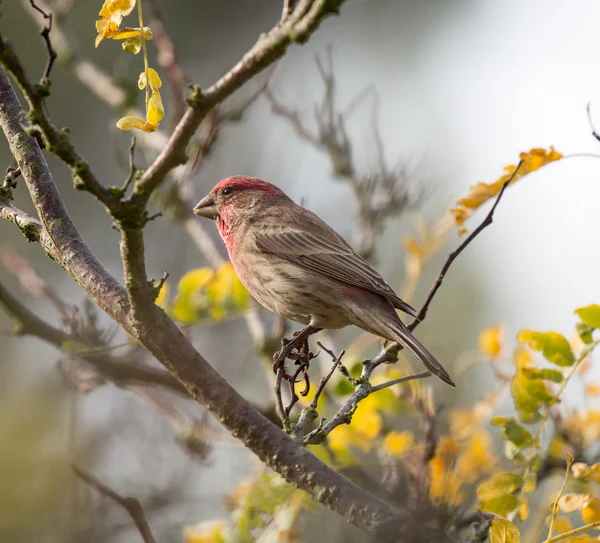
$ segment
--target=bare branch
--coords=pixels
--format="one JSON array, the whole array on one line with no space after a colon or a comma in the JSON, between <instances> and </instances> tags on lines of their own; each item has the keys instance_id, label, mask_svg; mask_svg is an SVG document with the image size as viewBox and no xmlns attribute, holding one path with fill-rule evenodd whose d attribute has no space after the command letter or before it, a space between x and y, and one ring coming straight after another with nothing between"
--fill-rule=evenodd
<instances>
[{"instance_id":1,"label":"bare branch","mask_svg":"<svg viewBox=\"0 0 600 543\"><path fill-rule=\"evenodd\" d=\"M338 111L336 105L335 80L333 68L332 50L328 47L325 62L317 55L316 65L324 85L323 98L315 107L316 132L308 126L297 111L288 107L275 97L274 93L268 88L265 94L273 112L287 120L298 136L329 156L334 176L347 184L353 192L358 206L358 219L354 234L356 250L366 259L373 256L377 239L381 233L387 220L402 213L406 209L415 205L420 200L420 194L409 190L408 173L404 168L390 169L387 165L381 136L378 125L379 101L375 92L369 87L357 95L344 110ZM377 154L377 168L374 173L360 174L355 167L352 144L346 129L346 122L356 108L368 96L373 96L372 128Z\"/></svg>"},{"instance_id":2,"label":"bare branch","mask_svg":"<svg viewBox=\"0 0 600 543\"><path fill-rule=\"evenodd\" d=\"M150 195L163 181L172 169L185 161L185 150L201 122L211 109L233 93L254 76L272 64L286 52L288 47L294 42L303 43L327 16L336 12L344 0L301 0L286 21L260 37L256 43L232 69L204 91L196 86L188 99L189 107L174 131L167 145L154 162L147 170L135 189L134 201L147 202Z\"/></svg>"},{"instance_id":3,"label":"bare branch","mask_svg":"<svg viewBox=\"0 0 600 543\"><path fill-rule=\"evenodd\" d=\"M489 212L480 225L449 255L436 280L432 286L424 303L418 313L417 317L408 327L411 332L425 319L430 304L437 291L440 287L447 272L454 261L471 242L487 227L492 224L494 213L506 189L518 172L524 160L521 160L507 181L503 184L502 188Z\"/></svg>"},{"instance_id":4,"label":"bare branch","mask_svg":"<svg viewBox=\"0 0 600 543\"><path fill-rule=\"evenodd\" d=\"M71 465L72 469L75 475L95 490L109 498L125 509L133 521L144 543L157 543L148 524L141 504L138 499L131 497L125 497L119 494L103 483L98 479L74 465Z\"/></svg>"},{"instance_id":5,"label":"bare branch","mask_svg":"<svg viewBox=\"0 0 600 543\"><path fill-rule=\"evenodd\" d=\"M47 48L48 58L43 74L40 80L40 85L47 87L49 83L50 72L57 57L57 53L53 47L50 38L50 33L52 29L53 20L53 16L51 12L46 13L46 12L36 5L35 0L29 0L32 7L34 9L42 15L48 22L47 26L43 27L40 33L44 40Z\"/></svg>"},{"instance_id":6,"label":"bare branch","mask_svg":"<svg viewBox=\"0 0 600 543\"><path fill-rule=\"evenodd\" d=\"M71 168L75 188L88 190L92 194L110 210L115 210L118 203L115 199L98 181L88 164L75 150L68 138L67 131L58 129L50 120L45 107L45 99L48 94L47 86L35 85L29 78L20 60L8 40L0 34L0 64L14 76L26 99L30 109L27 115L27 119L31 125L30 133L38 133L42 136L46 149L55 155ZM22 114L19 107L19 118L13 119L17 122L23 119Z\"/></svg>"},{"instance_id":7,"label":"bare branch","mask_svg":"<svg viewBox=\"0 0 600 543\"><path fill-rule=\"evenodd\" d=\"M156 385L164 387L185 397L189 397L188 393L182 385L170 373L137 363L133 363L126 357L114 357L104 352L95 352L91 349L90 352L76 353L77 357L82 359L101 376L123 389L135 384ZM39 317L22 304L5 286L0 283L0 304L15 320L16 327L15 331L21 335L31 335L39 338L60 349L68 342L76 340L84 346L93 347L83 342L82 338L77 337L51 325Z\"/></svg>"}]
</instances>

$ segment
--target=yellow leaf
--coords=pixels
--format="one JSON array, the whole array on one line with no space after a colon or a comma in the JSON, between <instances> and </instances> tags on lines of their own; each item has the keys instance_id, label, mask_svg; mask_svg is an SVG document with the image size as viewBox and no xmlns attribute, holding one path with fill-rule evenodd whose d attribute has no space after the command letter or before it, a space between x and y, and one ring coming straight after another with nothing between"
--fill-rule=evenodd
<instances>
[{"instance_id":1,"label":"yellow leaf","mask_svg":"<svg viewBox=\"0 0 600 543\"><path fill-rule=\"evenodd\" d=\"M526 498L524 498L519 506L517 513L518 517L521 522L523 522L528 519L529 511L529 507L528 502Z\"/></svg>"},{"instance_id":2,"label":"yellow leaf","mask_svg":"<svg viewBox=\"0 0 600 543\"><path fill-rule=\"evenodd\" d=\"M148 68L148 79L150 83L150 88L154 90L154 89L158 89L162 86L162 82L157 72L152 68ZM146 72L142 72L139 76L138 81L138 86L140 90L143 90L146 86L147 81Z\"/></svg>"},{"instance_id":3,"label":"yellow leaf","mask_svg":"<svg viewBox=\"0 0 600 543\"><path fill-rule=\"evenodd\" d=\"M528 349L521 346L515 348L513 355L513 360L517 368L521 368L530 366L533 362L533 358L531 353Z\"/></svg>"},{"instance_id":4,"label":"yellow leaf","mask_svg":"<svg viewBox=\"0 0 600 543\"><path fill-rule=\"evenodd\" d=\"M143 119L133 116L126 116L119 119L116 125L120 129L126 131L133 129L141 130L145 123Z\"/></svg>"},{"instance_id":5,"label":"yellow leaf","mask_svg":"<svg viewBox=\"0 0 600 543\"><path fill-rule=\"evenodd\" d=\"M573 475L577 478L581 479L594 481L596 483L600 484L600 463L595 463L590 466L584 463L579 462L573 464L571 468Z\"/></svg>"},{"instance_id":6,"label":"yellow leaf","mask_svg":"<svg viewBox=\"0 0 600 543\"><path fill-rule=\"evenodd\" d=\"M361 404L359 404L357 409L352 418L352 426L354 430L362 434L368 440L372 439L378 435L382 426L382 422L381 415L375 410L366 408Z\"/></svg>"},{"instance_id":7,"label":"yellow leaf","mask_svg":"<svg viewBox=\"0 0 600 543\"><path fill-rule=\"evenodd\" d=\"M487 357L493 359L497 358L500 354L502 350L503 328L499 325L493 325L487 327L480 332L479 337L479 347L482 354Z\"/></svg>"},{"instance_id":8,"label":"yellow leaf","mask_svg":"<svg viewBox=\"0 0 600 543\"><path fill-rule=\"evenodd\" d=\"M153 90L152 95L149 100L147 106L146 120L148 124L157 126L164 117L164 110L162 102L160 95L158 91Z\"/></svg>"},{"instance_id":9,"label":"yellow leaf","mask_svg":"<svg viewBox=\"0 0 600 543\"><path fill-rule=\"evenodd\" d=\"M503 472L496 475L487 481L479 485L476 490L477 498L482 501L485 501L500 497L507 494L510 494L520 488L523 482L522 476L518 474L509 472Z\"/></svg>"},{"instance_id":10,"label":"yellow leaf","mask_svg":"<svg viewBox=\"0 0 600 543\"><path fill-rule=\"evenodd\" d=\"M194 526L189 526L184 528L184 537L186 543L225 543L224 530L222 521L214 520L209 521L203 521Z\"/></svg>"},{"instance_id":11,"label":"yellow leaf","mask_svg":"<svg viewBox=\"0 0 600 543\"><path fill-rule=\"evenodd\" d=\"M109 33L113 33L117 31L122 21L123 17L128 15L132 11L136 4L136 0L105 0L105 1L99 13L100 19L96 21L96 27L98 34L95 44L96 48L100 43Z\"/></svg>"},{"instance_id":12,"label":"yellow leaf","mask_svg":"<svg viewBox=\"0 0 600 543\"><path fill-rule=\"evenodd\" d=\"M412 448L414 441L414 437L412 432L407 431L401 432L395 431L391 431L384 438L382 446L383 450L392 456L397 457L402 457Z\"/></svg>"},{"instance_id":13,"label":"yellow leaf","mask_svg":"<svg viewBox=\"0 0 600 543\"><path fill-rule=\"evenodd\" d=\"M444 503L450 505L459 505L465 498L464 492L461 492L462 483L456 473L449 467L442 457L436 456L429 461L430 479L430 498L433 503Z\"/></svg>"},{"instance_id":14,"label":"yellow leaf","mask_svg":"<svg viewBox=\"0 0 600 543\"><path fill-rule=\"evenodd\" d=\"M579 510L583 510L590 502L591 496L587 494L566 493L560 497L559 502L558 502L560 510L566 513L570 513ZM552 502L551 507L554 507ZM554 502L556 500L551 500Z\"/></svg>"},{"instance_id":15,"label":"yellow leaf","mask_svg":"<svg viewBox=\"0 0 600 543\"><path fill-rule=\"evenodd\" d=\"M506 519L501 518L497 518L492 520L489 533L490 543L520 543L520 532L516 525Z\"/></svg>"},{"instance_id":16,"label":"yellow leaf","mask_svg":"<svg viewBox=\"0 0 600 543\"><path fill-rule=\"evenodd\" d=\"M596 328L600 328L600 305L596 304L591 304L591 305L579 308L574 311L580 318L583 323Z\"/></svg>"},{"instance_id":17,"label":"yellow leaf","mask_svg":"<svg viewBox=\"0 0 600 543\"><path fill-rule=\"evenodd\" d=\"M542 352L544 357L549 361L561 366L570 366L574 363L575 359L568 341L564 336L556 332L538 332L531 330L521 330L518 335L519 342L528 344L530 348Z\"/></svg>"},{"instance_id":18,"label":"yellow leaf","mask_svg":"<svg viewBox=\"0 0 600 543\"><path fill-rule=\"evenodd\" d=\"M568 518L564 517L557 517L554 522L553 530L560 534L567 532L573 529L572 523ZM549 527L551 522L551 516L548 516L545 521L547 526Z\"/></svg>"},{"instance_id":19,"label":"yellow leaf","mask_svg":"<svg viewBox=\"0 0 600 543\"><path fill-rule=\"evenodd\" d=\"M179 282L177 295L173 303L172 310L173 317L183 323L191 323L197 320L198 316L196 308L197 302L194 298L210 281L214 277L214 272L209 268L199 268L188 272L183 276Z\"/></svg>"},{"instance_id":20,"label":"yellow leaf","mask_svg":"<svg viewBox=\"0 0 600 543\"><path fill-rule=\"evenodd\" d=\"M581 514L583 521L587 524L595 522L600 521L600 498L595 496L591 497L585 507L581 510Z\"/></svg>"},{"instance_id":21,"label":"yellow leaf","mask_svg":"<svg viewBox=\"0 0 600 543\"><path fill-rule=\"evenodd\" d=\"M587 394L591 396L600 396L600 385L594 384L588 384L590 385L586 385L585 389Z\"/></svg>"},{"instance_id":22,"label":"yellow leaf","mask_svg":"<svg viewBox=\"0 0 600 543\"><path fill-rule=\"evenodd\" d=\"M497 181L489 184L481 182L472 187L468 195L458 200L457 205L451 212L457 226L462 226L475 210L492 198L498 195L505 183L516 169L516 165L509 165L504 168L505 172ZM551 162L561 159L563 156L551 147L549 150L537 148L532 149L528 152L520 153L520 159L524 160L518 172L513 179L511 184L521 179L528 174Z\"/></svg>"},{"instance_id":23,"label":"yellow leaf","mask_svg":"<svg viewBox=\"0 0 600 543\"><path fill-rule=\"evenodd\" d=\"M496 459L494 455L494 447L491 439L488 433L482 430L478 430L473 432L464 445L462 454L459 455L456 465L456 470L459 477L464 483L472 484L483 477L491 473L496 463Z\"/></svg>"}]
</instances>

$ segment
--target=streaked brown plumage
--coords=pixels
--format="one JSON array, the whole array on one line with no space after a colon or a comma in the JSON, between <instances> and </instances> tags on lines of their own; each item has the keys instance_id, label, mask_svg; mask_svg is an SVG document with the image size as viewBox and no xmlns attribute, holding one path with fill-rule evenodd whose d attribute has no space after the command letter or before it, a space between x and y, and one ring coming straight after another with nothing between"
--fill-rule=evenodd
<instances>
[{"instance_id":1,"label":"streaked brown plumage","mask_svg":"<svg viewBox=\"0 0 600 543\"><path fill-rule=\"evenodd\" d=\"M196 214L216 220L218 229L227 247L231 261L241 281L260 304L277 314L306 325L310 324L316 328L337 329L353 324L371 333L400 343L413 353L428 370L453 387L453 381L440 363L410 332L398 317L397 308L415 317L414 309L399 298L374 268L354 251L346 241L312 212L296 204L277 187L265 181L253 177L236 176L223 179L194 209Z\"/></svg>"}]
</instances>

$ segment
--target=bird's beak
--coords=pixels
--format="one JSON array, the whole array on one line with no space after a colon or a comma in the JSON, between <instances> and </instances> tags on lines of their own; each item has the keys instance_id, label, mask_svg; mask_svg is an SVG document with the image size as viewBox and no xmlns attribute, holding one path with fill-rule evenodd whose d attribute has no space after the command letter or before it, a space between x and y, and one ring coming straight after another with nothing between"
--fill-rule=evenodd
<instances>
[{"instance_id":1,"label":"bird's beak","mask_svg":"<svg viewBox=\"0 0 600 543\"><path fill-rule=\"evenodd\" d=\"M193 209L195 215L205 217L213 220L217 218L218 214L214 198L213 196L209 194L202 199Z\"/></svg>"}]
</instances>

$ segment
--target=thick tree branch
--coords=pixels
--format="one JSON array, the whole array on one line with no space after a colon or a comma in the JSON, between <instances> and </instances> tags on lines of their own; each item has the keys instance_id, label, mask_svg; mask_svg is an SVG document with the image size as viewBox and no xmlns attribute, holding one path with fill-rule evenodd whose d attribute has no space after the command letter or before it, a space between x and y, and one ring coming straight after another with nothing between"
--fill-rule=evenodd
<instances>
[{"instance_id":1,"label":"thick tree branch","mask_svg":"<svg viewBox=\"0 0 600 543\"><path fill-rule=\"evenodd\" d=\"M10 148L18 163L37 211L48 234L48 239L42 238L44 249L81 285L97 304L175 375L195 400L207 408L232 435L240 440L268 466L311 496L365 531L376 535L383 527L398 531L401 526L402 531L414 540L410 514L399 511L364 491L324 464L261 415L228 384L193 347L177 327L162 310L153 304L148 306L142 323L129 320L129 310L126 291L108 272L96 258L82 239L68 215L38 144L20 125L21 109L16 95L4 70L0 68L0 126L6 135ZM420 526L413 529L425 531L427 540L432 540L428 527ZM439 541L443 537L431 536Z\"/></svg>"}]
</instances>

